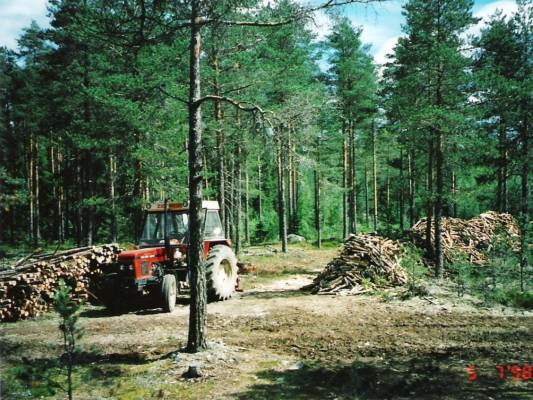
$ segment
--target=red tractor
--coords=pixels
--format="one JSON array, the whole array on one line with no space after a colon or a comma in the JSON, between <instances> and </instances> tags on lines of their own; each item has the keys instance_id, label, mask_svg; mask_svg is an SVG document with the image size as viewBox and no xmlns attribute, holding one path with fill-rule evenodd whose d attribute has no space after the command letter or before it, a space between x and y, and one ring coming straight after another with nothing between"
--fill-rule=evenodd
<instances>
[{"instance_id":1,"label":"red tractor","mask_svg":"<svg viewBox=\"0 0 533 400\"><path fill-rule=\"evenodd\" d=\"M118 262L110 268L103 281L105 297L103 302L113 311L120 311L135 298L145 295L151 296L165 311L170 312L175 308L176 298L180 291L187 288L189 283L189 271L187 262L188 246L188 207L178 203L163 202L155 204L145 212L144 226L137 250L123 251L118 256ZM238 271L236 257L231 248L231 241L225 238L219 214L219 206L217 201L203 201L203 234L208 296L209 301L225 300L232 296L236 288Z\"/></svg>"}]
</instances>

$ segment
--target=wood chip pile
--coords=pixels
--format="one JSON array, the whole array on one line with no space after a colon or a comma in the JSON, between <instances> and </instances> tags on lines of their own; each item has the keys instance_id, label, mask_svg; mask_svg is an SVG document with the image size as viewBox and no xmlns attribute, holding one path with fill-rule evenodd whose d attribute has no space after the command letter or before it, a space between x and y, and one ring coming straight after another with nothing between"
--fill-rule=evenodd
<instances>
[{"instance_id":1,"label":"wood chip pile","mask_svg":"<svg viewBox=\"0 0 533 400\"><path fill-rule=\"evenodd\" d=\"M89 285L92 279L102 274L101 266L115 262L120 249L116 243L105 245L73 249L50 255L38 256L33 260L27 260L23 265L16 265L12 268L0 271L0 321L13 321L38 316L48 311L53 304L54 296L61 278L73 289L73 298L78 301L85 300L89 298Z\"/></svg>"},{"instance_id":2,"label":"wood chip pile","mask_svg":"<svg viewBox=\"0 0 533 400\"><path fill-rule=\"evenodd\" d=\"M374 235L351 235L344 244L339 256L330 261L323 271L315 278L312 284L304 288L318 294L357 294L366 292L381 286L396 286L406 284L407 276L400 264L403 249L399 242Z\"/></svg>"},{"instance_id":3,"label":"wood chip pile","mask_svg":"<svg viewBox=\"0 0 533 400\"><path fill-rule=\"evenodd\" d=\"M452 262L457 256L465 255L470 262L479 265L485 264L487 260L487 253L490 249L494 239L500 230L507 233L513 247L518 251L520 240L520 229L518 223L512 215L504 213L499 213L491 211L482 214L478 217L468 220L456 218L443 218L443 232L442 236L445 261ZM423 218L415 224L411 230L411 234L414 242L418 247L425 248L426 234L426 218ZM434 226L432 226L432 243L434 243Z\"/></svg>"}]
</instances>

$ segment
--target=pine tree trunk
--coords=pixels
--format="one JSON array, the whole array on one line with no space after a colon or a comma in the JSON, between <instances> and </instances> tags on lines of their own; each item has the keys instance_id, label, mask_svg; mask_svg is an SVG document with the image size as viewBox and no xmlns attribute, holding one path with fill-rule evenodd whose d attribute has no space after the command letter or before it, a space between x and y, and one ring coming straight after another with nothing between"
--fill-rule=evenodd
<instances>
[{"instance_id":1,"label":"pine tree trunk","mask_svg":"<svg viewBox=\"0 0 533 400\"><path fill-rule=\"evenodd\" d=\"M202 221L202 128L201 109L199 101L201 95L200 78L200 67L201 47L200 0L191 0L191 7L190 67L189 78L189 146L188 150L189 158L189 233L188 264L191 280L190 310L188 340L187 349L191 352L197 352L207 348L207 298L205 265L203 261Z\"/></svg>"},{"instance_id":2,"label":"pine tree trunk","mask_svg":"<svg viewBox=\"0 0 533 400\"><path fill-rule=\"evenodd\" d=\"M409 182L409 224L411 228L415 223L415 189L414 166L414 152L412 149L408 154L408 172L409 178L408 176Z\"/></svg>"},{"instance_id":3,"label":"pine tree trunk","mask_svg":"<svg viewBox=\"0 0 533 400\"><path fill-rule=\"evenodd\" d=\"M316 155L317 153L316 165L314 173L315 187L315 228L317 232L317 247L321 248L322 237L321 222L321 209L320 211L321 203L321 193L320 170L320 165L321 161L320 156L320 135L317 135L316 144Z\"/></svg>"},{"instance_id":4,"label":"pine tree trunk","mask_svg":"<svg viewBox=\"0 0 533 400\"><path fill-rule=\"evenodd\" d=\"M521 224L522 232L521 245L520 278L520 285L522 293L525 289L524 284L524 271L527 269L529 262L528 258L529 248L529 171L531 167L529 160L529 111L526 103L523 107L524 111L520 133L522 145L521 186Z\"/></svg>"},{"instance_id":5,"label":"pine tree trunk","mask_svg":"<svg viewBox=\"0 0 533 400\"><path fill-rule=\"evenodd\" d=\"M499 156L498 175L497 198L497 209L501 212L508 212L508 206L507 201L508 197L507 190L507 174L508 176L507 167L508 162L507 157L507 149L506 126L503 120L501 120L499 128Z\"/></svg>"},{"instance_id":6,"label":"pine tree trunk","mask_svg":"<svg viewBox=\"0 0 533 400\"><path fill-rule=\"evenodd\" d=\"M369 185L368 172L366 162L365 165L364 173L365 177L365 222L368 228L369 222L369 217L370 213L369 204Z\"/></svg>"},{"instance_id":7,"label":"pine tree trunk","mask_svg":"<svg viewBox=\"0 0 533 400\"><path fill-rule=\"evenodd\" d=\"M55 145L51 145L49 151L50 149L49 157L50 161L52 189L52 196L55 200L59 198L58 193L58 177L56 159L56 152L54 146ZM53 224L56 228L59 226L59 216L58 209L57 206L53 212ZM55 232L58 234L57 239L59 241L59 231Z\"/></svg>"},{"instance_id":8,"label":"pine tree trunk","mask_svg":"<svg viewBox=\"0 0 533 400\"><path fill-rule=\"evenodd\" d=\"M389 161L387 158L386 179L386 208L387 226L390 227L391 221L391 215L390 204L390 174Z\"/></svg>"},{"instance_id":9,"label":"pine tree trunk","mask_svg":"<svg viewBox=\"0 0 533 400\"><path fill-rule=\"evenodd\" d=\"M288 207L288 222L289 220L288 233L291 234L297 233L294 230L294 211L293 207L294 203L293 196L294 196L293 189L293 162L292 145L291 124L288 125L287 134L287 185Z\"/></svg>"},{"instance_id":10,"label":"pine tree trunk","mask_svg":"<svg viewBox=\"0 0 533 400\"><path fill-rule=\"evenodd\" d=\"M400 152L400 171L399 194L399 213L400 231L404 232L404 175L404 156L403 149L401 149Z\"/></svg>"},{"instance_id":11,"label":"pine tree trunk","mask_svg":"<svg viewBox=\"0 0 533 400\"><path fill-rule=\"evenodd\" d=\"M351 151L352 157L350 164L351 165L352 185L351 184L352 199L351 211L352 217L352 232L357 234L358 230L357 221L357 144L355 138L355 126L352 120L350 123L350 134L352 138L352 147Z\"/></svg>"},{"instance_id":12,"label":"pine tree trunk","mask_svg":"<svg viewBox=\"0 0 533 400\"><path fill-rule=\"evenodd\" d=\"M244 208L245 220L245 242L248 246L249 245L251 241L250 234L250 225L249 204L249 180L248 171L246 167L245 168L245 204Z\"/></svg>"},{"instance_id":13,"label":"pine tree trunk","mask_svg":"<svg viewBox=\"0 0 533 400\"><path fill-rule=\"evenodd\" d=\"M82 205L84 196L83 195L83 181L82 177L83 173L82 168L82 160L79 148L77 151L78 153L76 157L76 192L77 204L75 205L76 233L76 238L78 247L82 246L83 238L83 220Z\"/></svg>"},{"instance_id":14,"label":"pine tree trunk","mask_svg":"<svg viewBox=\"0 0 533 400\"><path fill-rule=\"evenodd\" d=\"M442 134L439 129L436 134L436 186L435 209L435 257L436 273L437 279L442 279L444 274L444 262L442 242L442 213L444 189L443 152Z\"/></svg>"},{"instance_id":15,"label":"pine tree trunk","mask_svg":"<svg viewBox=\"0 0 533 400\"><path fill-rule=\"evenodd\" d=\"M203 174L204 180L203 185L204 189L208 194L209 192L209 166L207 158L207 152L205 148L205 146L203 146L203 152L202 150L203 156L203 167L204 171Z\"/></svg>"},{"instance_id":16,"label":"pine tree trunk","mask_svg":"<svg viewBox=\"0 0 533 400\"><path fill-rule=\"evenodd\" d=\"M258 156L258 165L257 178L258 200L258 214L259 222L262 223L263 217L262 193L262 182L261 159L259 154Z\"/></svg>"},{"instance_id":17,"label":"pine tree trunk","mask_svg":"<svg viewBox=\"0 0 533 400\"><path fill-rule=\"evenodd\" d=\"M376 124L374 119L372 122L372 140L373 162L373 182L374 202L373 219L373 223L374 231L377 231L378 219L378 199L377 176L377 169L376 146L376 141L377 129Z\"/></svg>"},{"instance_id":18,"label":"pine tree trunk","mask_svg":"<svg viewBox=\"0 0 533 400\"><path fill-rule=\"evenodd\" d=\"M242 247L241 226L242 191L241 186L242 177L241 166L241 159L242 155L240 143L237 144L237 145L234 181L237 183L234 185L235 191L234 197L235 201L235 210L236 208L235 217L235 250L236 254L240 254L241 248ZM237 128L240 124L240 121L237 121Z\"/></svg>"},{"instance_id":19,"label":"pine tree trunk","mask_svg":"<svg viewBox=\"0 0 533 400\"><path fill-rule=\"evenodd\" d=\"M356 147L355 130L351 121L350 121L348 125L349 137L349 185L350 189L349 202L349 208L348 215L349 219L350 233L357 234L358 230L357 221L357 190L356 155Z\"/></svg>"},{"instance_id":20,"label":"pine tree trunk","mask_svg":"<svg viewBox=\"0 0 533 400\"><path fill-rule=\"evenodd\" d=\"M35 208L34 185L34 173L35 171L34 166L34 162L35 162L33 153L34 149L33 142L33 134L30 134L29 140L28 153L29 154L28 161L28 181L29 203L29 236L33 244L35 244Z\"/></svg>"},{"instance_id":21,"label":"pine tree trunk","mask_svg":"<svg viewBox=\"0 0 533 400\"><path fill-rule=\"evenodd\" d=\"M117 220L116 207L115 190L116 168L116 159L113 154L109 154L109 189L111 204L111 238L112 242L117 242Z\"/></svg>"},{"instance_id":22,"label":"pine tree trunk","mask_svg":"<svg viewBox=\"0 0 533 400\"><path fill-rule=\"evenodd\" d=\"M293 233L298 234L300 226L299 220L298 203L298 170L296 158L296 143L293 137L291 140L292 145L290 150L291 158L291 165L290 169L291 173L292 208L292 229Z\"/></svg>"},{"instance_id":23,"label":"pine tree trunk","mask_svg":"<svg viewBox=\"0 0 533 400\"><path fill-rule=\"evenodd\" d=\"M285 195L285 172L283 144L282 132L281 127L278 136L278 152L277 156L278 160L278 208L279 230L280 239L282 246L282 251L286 254L288 250L287 237L287 233Z\"/></svg>"},{"instance_id":24,"label":"pine tree trunk","mask_svg":"<svg viewBox=\"0 0 533 400\"><path fill-rule=\"evenodd\" d=\"M229 162L229 167L228 173L226 179L227 192L228 198L226 203L227 205L227 209L226 220L229 236L234 243L235 239L235 214L236 216L235 207L236 202L235 197L235 159L233 156Z\"/></svg>"},{"instance_id":25,"label":"pine tree trunk","mask_svg":"<svg viewBox=\"0 0 533 400\"><path fill-rule=\"evenodd\" d=\"M223 124L223 117L222 102L219 100L215 100L214 105L215 120L217 125L216 134L217 158L218 186L218 191L217 195L220 208L220 216L225 232L225 237L229 237L229 232L227 231L226 216L225 182L225 151L224 147L225 137L222 124ZM213 59L214 79L214 91L216 96L221 96L221 90L219 81L220 69L218 54L216 52Z\"/></svg>"},{"instance_id":26,"label":"pine tree trunk","mask_svg":"<svg viewBox=\"0 0 533 400\"><path fill-rule=\"evenodd\" d=\"M342 197L342 216L343 236L343 240L347 237L348 233L347 217L348 187L348 151L347 134L347 130L343 126L343 166Z\"/></svg>"},{"instance_id":27,"label":"pine tree trunk","mask_svg":"<svg viewBox=\"0 0 533 400\"><path fill-rule=\"evenodd\" d=\"M34 192L34 245L38 246L41 240L40 217L40 176L39 153L39 149L38 142L34 137L33 143L34 147L33 154L34 160L33 164L34 170L33 176L34 180L33 186Z\"/></svg>"},{"instance_id":28,"label":"pine tree trunk","mask_svg":"<svg viewBox=\"0 0 533 400\"><path fill-rule=\"evenodd\" d=\"M89 152L87 152L86 157L86 166L85 170L87 174L86 177L86 186L88 190L88 196L92 204L92 199L94 194L94 184L93 173L92 158ZM86 228L87 226L86 235L86 242L87 246L93 246L94 215L94 207L91 203L87 208L87 219Z\"/></svg>"},{"instance_id":29,"label":"pine tree trunk","mask_svg":"<svg viewBox=\"0 0 533 400\"><path fill-rule=\"evenodd\" d=\"M426 228L426 250L428 258L431 258L433 254L432 241L432 227L433 207L433 203L432 199L433 193L433 139L428 142L428 161L427 184L427 196L428 196L426 204L427 209L426 214L427 219Z\"/></svg>"},{"instance_id":30,"label":"pine tree trunk","mask_svg":"<svg viewBox=\"0 0 533 400\"><path fill-rule=\"evenodd\" d=\"M455 171L452 171L452 196L453 200L452 207L452 216L457 219L458 212L457 205L458 207L457 194L457 179Z\"/></svg>"},{"instance_id":31,"label":"pine tree trunk","mask_svg":"<svg viewBox=\"0 0 533 400\"><path fill-rule=\"evenodd\" d=\"M57 165L58 187L57 208L57 212L59 220L58 231L58 239L60 243L63 243L65 239L65 228L66 224L65 217L65 192L63 174L63 157L62 153L58 150L56 155L57 159Z\"/></svg>"}]
</instances>

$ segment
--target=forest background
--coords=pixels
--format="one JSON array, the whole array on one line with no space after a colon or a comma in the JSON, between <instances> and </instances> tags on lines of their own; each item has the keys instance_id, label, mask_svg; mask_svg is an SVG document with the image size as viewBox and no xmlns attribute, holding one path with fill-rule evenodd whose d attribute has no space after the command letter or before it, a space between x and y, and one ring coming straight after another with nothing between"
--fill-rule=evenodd
<instances>
[{"instance_id":1,"label":"forest background","mask_svg":"<svg viewBox=\"0 0 533 400\"><path fill-rule=\"evenodd\" d=\"M478 21L472 16L473 1L409 1L404 4L403 33L383 65L375 65L369 46L362 41L362 30L345 16L349 7L336 8L329 16L332 25L327 35L318 37L312 19L304 18L270 28L213 24L204 29L201 59L202 87L213 98L203 104L203 130L202 148L204 199L218 199L226 232L239 252L245 244L285 239L288 233L300 234L320 245L322 238L340 240L352 232L379 231L397 237L422 217L430 217L438 227L443 216L469 218L489 209L515 214L526 233L530 222L530 148L532 2L518 1L512 13L496 12L479 31L472 28ZM188 33L178 22L188 11L188 2L164 1L53 0L49 2L50 27L42 28L33 22L18 39L18 49L0 48L0 243L7 245L58 243L67 246L113 241L136 242L144 206L165 198L183 202L188 200L187 138L188 128L187 96L189 79ZM236 20L279 21L299 13L300 2L210 1L211 13ZM428 250L440 265L438 244L428 243Z\"/></svg>"}]
</instances>

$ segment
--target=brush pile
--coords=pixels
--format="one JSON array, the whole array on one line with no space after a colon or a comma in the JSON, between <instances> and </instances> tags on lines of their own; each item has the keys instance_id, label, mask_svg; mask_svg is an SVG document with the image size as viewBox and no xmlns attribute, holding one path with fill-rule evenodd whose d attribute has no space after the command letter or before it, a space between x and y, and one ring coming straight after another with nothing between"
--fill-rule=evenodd
<instances>
[{"instance_id":1,"label":"brush pile","mask_svg":"<svg viewBox=\"0 0 533 400\"><path fill-rule=\"evenodd\" d=\"M120 249L116 243L104 245L72 249L54 254L38 256L20 261L11 268L0 271L0 321L13 321L38 316L48 311L53 303L55 293L62 278L72 289L73 297L76 301L87 300L90 294L89 287L91 282L102 275L102 267L115 261Z\"/></svg>"},{"instance_id":2,"label":"brush pile","mask_svg":"<svg viewBox=\"0 0 533 400\"><path fill-rule=\"evenodd\" d=\"M513 249L518 250L520 241L520 229L518 224L512 215L504 213L498 213L493 211L489 211L475 218L468 220L456 218L443 218L442 223L442 238L445 261L450 262L459 257L466 257L472 264L482 265L487 262L487 253L491 250L494 240L498 234L502 234L506 236L510 243ZM421 248L425 248L427 219L423 218L415 224L411 230L411 235L414 243ZM434 224L431 233L432 244L434 244Z\"/></svg>"},{"instance_id":3,"label":"brush pile","mask_svg":"<svg viewBox=\"0 0 533 400\"><path fill-rule=\"evenodd\" d=\"M313 283L304 288L318 294L360 294L374 289L378 287L404 285L407 281L407 276L400 264L403 249L399 242L374 235L351 235L344 244L339 256L330 261L323 271L314 279Z\"/></svg>"}]
</instances>

